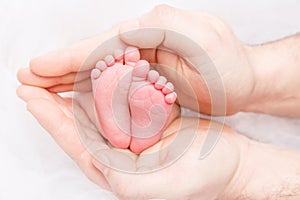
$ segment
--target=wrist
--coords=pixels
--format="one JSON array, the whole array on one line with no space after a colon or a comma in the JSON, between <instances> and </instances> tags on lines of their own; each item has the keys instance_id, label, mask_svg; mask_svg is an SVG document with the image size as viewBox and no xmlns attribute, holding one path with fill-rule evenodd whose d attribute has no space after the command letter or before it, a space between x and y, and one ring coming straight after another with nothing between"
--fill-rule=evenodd
<instances>
[{"instance_id":1,"label":"wrist","mask_svg":"<svg viewBox=\"0 0 300 200\"><path fill-rule=\"evenodd\" d=\"M236 199L244 197L252 199L291 199L300 199L300 152L283 149L253 141L250 141L248 145L244 160L241 160L239 171L236 175L237 178L235 183L238 187L236 188L235 195Z\"/></svg>"},{"instance_id":2,"label":"wrist","mask_svg":"<svg viewBox=\"0 0 300 200\"><path fill-rule=\"evenodd\" d=\"M255 46L245 45L244 47L246 55L248 59L249 64L253 72L254 81L253 90L252 90L247 103L243 109L243 111L250 112L262 112L262 107L264 103L267 99L272 99L274 95L275 91L269 89L269 82L267 78L271 76L266 76L267 73L265 68L260 66L264 66L267 64L262 64L263 60L262 60L265 56L265 51L261 45ZM269 91L271 92L266 92Z\"/></svg>"},{"instance_id":3,"label":"wrist","mask_svg":"<svg viewBox=\"0 0 300 200\"><path fill-rule=\"evenodd\" d=\"M247 171L247 164L249 159L250 149L252 148L251 143L255 141L253 141L244 136L239 134L234 137L237 139L236 144L239 150L239 159L237 167L235 170L235 172L232 176L224 191L221 194L218 199L222 200L233 199L239 200L241 196L242 198L243 196L244 190L246 187L250 179L249 175Z\"/></svg>"},{"instance_id":4,"label":"wrist","mask_svg":"<svg viewBox=\"0 0 300 200\"><path fill-rule=\"evenodd\" d=\"M257 112L288 116L300 116L300 92L299 88L300 82L299 76L300 70L299 66L300 64L300 56L296 53L300 51L300 36L295 36L274 42L261 45L251 46L244 46L247 57L254 74L254 88L246 106L242 111Z\"/></svg>"}]
</instances>

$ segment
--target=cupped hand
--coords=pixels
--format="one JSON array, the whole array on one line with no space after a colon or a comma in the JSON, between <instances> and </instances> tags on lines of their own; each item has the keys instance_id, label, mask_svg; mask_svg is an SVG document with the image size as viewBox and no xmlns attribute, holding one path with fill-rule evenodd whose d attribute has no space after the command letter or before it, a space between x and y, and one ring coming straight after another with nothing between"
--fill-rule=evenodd
<instances>
[{"instance_id":1,"label":"cupped hand","mask_svg":"<svg viewBox=\"0 0 300 200\"><path fill-rule=\"evenodd\" d=\"M165 136L160 142L139 155L135 155L129 151L115 149L109 146L99 133L93 122L93 113L81 106L81 101L89 101L91 93L83 93L74 98L73 105L70 98L65 98L41 88L30 86L20 86L17 93L27 104L27 108L63 149L79 166L89 179L103 188L113 192L121 199L149 199L153 198L168 199L216 199L232 192L231 186L234 182L233 178L238 170L241 153L240 145L244 143L237 134L225 127L216 130L222 130L222 135L211 154L204 159L199 159L201 146L208 131L222 125L207 121L190 118L184 118L178 119L171 124L166 131ZM179 142L174 148L177 137ZM187 143L185 147L179 144ZM178 149L185 150L178 153ZM217 134L213 131L208 134Z\"/></svg>"},{"instance_id":2,"label":"cupped hand","mask_svg":"<svg viewBox=\"0 0 300 200\"><path fill-rule=\"evenodd\" d=\"M157 70L175 84L176 91L180 100L180 104L198 111L205 113L217 115L230 114L243 110L250 100L255 86L255 77L246 49L235 36L227 25L217 17L204 12L186 11L163 5L158 6L148 13L137 19L118 25L95 38L85 40L73 46L33 59L30 64L30 68L20 70L18 76L20 81L24 84L46 88L50 91L57 92L72 91L75 82L78 88L83 90L90 85L89 74L95 63L106 55L111 54L117 48L123 48L128 45L136 46L141 49L142 58L165 67L157 67ZM116 36L115 40L107 45L94 59L87 59L97 47ZM184 79L188 81L179 81Z\"/></svg>"}]
</instances>

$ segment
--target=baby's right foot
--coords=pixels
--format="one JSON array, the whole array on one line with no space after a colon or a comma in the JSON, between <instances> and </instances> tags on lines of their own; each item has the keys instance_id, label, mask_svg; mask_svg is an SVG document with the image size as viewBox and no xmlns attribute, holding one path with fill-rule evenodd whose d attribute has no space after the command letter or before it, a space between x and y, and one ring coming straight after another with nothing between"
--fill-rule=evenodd
<instances>
[{"instance_id":1,"label":"baby's right foot","mask_svg":"<svg viewBox=\"0 0 300 200\"><path fill-rule=\"evenodd\" d=\"M139 60L140 56L138 49L130 47L125 50L125 56L119 50L114 59L112 56L107 56L105 61L99 61L91 74L96 110L99 123L104 132L104 136L115 146L119 148L130 148L134 153L139 153L156 143L160 139L164 129L176 116L173 112L173 106L176 99L176 94L172 84L167 82L166 78L161 76L155 71L149 71L149 63L144 60Z\"/></svg>"}]
</instances>

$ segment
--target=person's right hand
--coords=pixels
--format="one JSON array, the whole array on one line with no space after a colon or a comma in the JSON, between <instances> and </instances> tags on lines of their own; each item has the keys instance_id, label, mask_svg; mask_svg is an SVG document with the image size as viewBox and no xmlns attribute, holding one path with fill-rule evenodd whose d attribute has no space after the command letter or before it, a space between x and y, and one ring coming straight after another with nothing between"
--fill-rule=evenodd
<instances>
[{"instance_id":1,"label":"person's right hand","mask_svg":"<svg viewBox=\"0 0 300 200\"><path fill-rule=\"evenodd\" d=\"M118 46L130 45L139 47L144 50L141 51L142 57L150 62L165 65L176 70L176 75L172 74L165 68L157 68L161 73L167 75L169 80L174 83L181 105L197 110L198 102L200 106L200 112L217 115L230 114L237 112L243 109L251 99L252 94L255 84L254 72L248 60L244 47L231 31L225 23L215 16L202 12L196 12L186 11L164 5L161 5L139 18L119 25L99 36L88 40L83 41L77 45L33 59L30 64L30 67L19 71L19 80L24 84L47 88L51 91L60 92L72 90L76 74L82 75L78 83L78 88L89 86L89 71L94 65L97 60L92 61L91 63L82 67L82 65L93 50L99 45L117 34L121 40L119 45L112 45L102 54L105 55ZM185 37L195 42L192 45L184 40L180 41L183 37L177 38L178 35L172 33L164 30L170 30L179 33ZM178 80L181 75L188 80L192 87L190 91L185 83ZM206 53L210 59L201 51L197 52L195 46L201 47ZM201 74L196 73L194 68L190 64L195 64ZM221 107L226 104L226 109L216 109L212 110L212 103L215 109ZM163 46L167 51L155 48L159 45ZM177 52L184 52L187 57L180 56ZM157 28L155 31L142 28ZM222 95L227 98L222 100ZM128 32L132 30L136 31Z\"/></svg>"}]
</instances>

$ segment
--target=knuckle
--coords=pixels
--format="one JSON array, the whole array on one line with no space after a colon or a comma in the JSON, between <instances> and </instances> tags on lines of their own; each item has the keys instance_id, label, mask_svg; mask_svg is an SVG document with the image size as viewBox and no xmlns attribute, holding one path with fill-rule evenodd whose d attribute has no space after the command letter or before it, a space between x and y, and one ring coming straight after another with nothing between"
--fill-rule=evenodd
<instances>
[{"instance_id":1,"label":"knuckle","mask_svg":"<svg viewBox=\"0 0 300 200\"><path fill-rule=\"evenodd\" d=\"M160 13L158 12L163 12L167 10L173 10L173 7L170 6L166 4L161 4L156 6L155 6L153 10L155 10L153 11Z\"/></svg>"},{"instance_id":2,"label":"knuckle","mask_svg":"<svg viewBox=\"0 0 300 200\"><path fill-rule=\"evenodd\" d=\"M30 68L38 66L37 65L37 58L34 58L30 60L29 63Z\"/></svg>"},{"instance_id":3,"label":"knuckle","mask_svg":"<svg viewBox=\"0 0 300 200\"><path fill-rule=\"evenodd\" d=\"M153 10L152 9L153 14L159 18L160 19L169 18L175 15L176 11L176 9L175 8L165 4L163 4L155 6Z\"/></svg>"}]
</instances>

